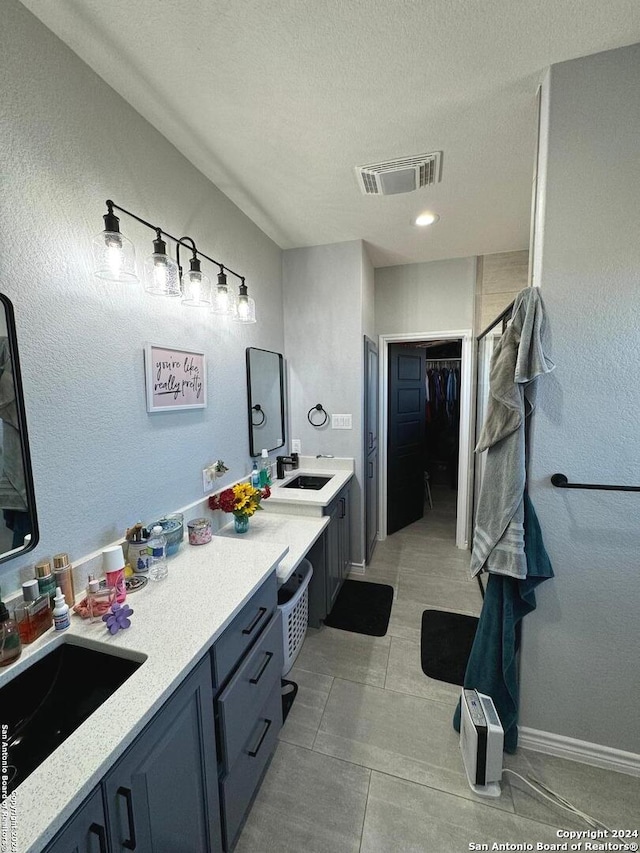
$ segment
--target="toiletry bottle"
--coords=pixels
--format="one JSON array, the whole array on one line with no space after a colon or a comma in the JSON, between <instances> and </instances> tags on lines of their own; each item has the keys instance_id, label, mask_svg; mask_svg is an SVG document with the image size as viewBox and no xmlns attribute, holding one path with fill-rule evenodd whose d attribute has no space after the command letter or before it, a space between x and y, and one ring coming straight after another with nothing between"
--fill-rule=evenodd
<instances>
[{"instance_id":1,"label":"toiletry bottle","mask_svg":"<svg viewBox=\"0 0 640 853\"><path fill-rule=\"evenodd\" d=\"M257 461L253 462L251 477L251 485L255 488L260 488L260 473L258 469Z\"/></svg>"},{"instance_id":2,"label":"toiletry bottle","mask_svg":"<svg viewBox=\"0 0 640 853\"><path fill-rule=\"evenodd\" d=\"M16 606L14 615L23 645L33 642L51 627L52 623L49 595L40 595L37 580L33 579L22 584L23 601Z\"/></svg>"},{"instance_id":3,"label":"toiletry bottle","mask_svg":"<svg viewBox=\"0 0 640 853\"><path fill-rule=\"evenodd\" d=\"M57 587L56 594L54 601L55 605L53 611L53 615L54 627L56 631L64 630L70 626L70 611L69 607L66 603L65 598L60 587Z\"/></svg>"},{"instance_id":4,"label":"toiletry bottle","mask_svg":"<svg viewBox=\"0 0 640 853\"><path fill-rule=\"evenodd\" d=\"M115 589L106 585L102 585L98 579L94 579L92 575L88 576L88 584L86 592L87 606L90 621L94 621L101 618L111 607L116 600L116 594Z\"/></svg>"},{"instance_id":5,"label":"toiletry bottle","mask_svg":"<svg viewBox=\"0 0 640 853\"><path fill-rule=\"evenodd\" d=\"M103 550L102 554L103 560L103 568L108 586L116 588L116 601L121 604L126 600L126 588L125 573L124 569L125 563L122 547L120 544Z\"/></svg>"},{"instance_id":6,"label":"toiletry bottle","mask_svg":"<svg viewBox=\"0 0 640 853\"><path fill-rule=\"evenodd\" d=\"M72 573L72 569L67 553L61 553L53 556L53 572L55 580L55 584L61 588L65 598L66 603L72 608L75 602L75 596Z\"/></svg>"},{"instance_id":7,"label":"toiletry bottle","mask_svg":"<svg viewBox=\"0 0 640 853\"><path fill-rule=\"evenodd\" d=\"M50 564L48 560L42 560L35 565L35 571L40 594L48 595L50 600L51 605L53 608L54 599L56 592L56 583L55 578L52 573Z\"/></svg>"},{"instance_id":8,"label":"toiletry bottle","mask_svg":"<svg viewBox=\"0 0 640 853\"><path fill-rule=\"evenodd\" d=\"M148 576L150 580L157 581L165 578L168 573L168 568L166 560L166 538L163 533L163 528L159 525L155 525L152 529L148 544L148 550L150 559Z\"/></svg>"},{"instance_id":9,"label":"toiletry bottle","mask_svg":"<svg viewBox=\"0 0 640 853\"><path fill-rule=\"evenodd\" d=\"M270 475L271 468L268 456L268 452L266 448L262 449L261 456L260 479L260 487L264 488L271 485L271 473Z\"/></svg>"},{"instance_id":10,"label":"toiletry bottle","mask_svg":"<svg viewBox=\"0 0 640 853\"><path fill-rule=\"evenodd\" d=\"M20 655L22 650L22 645L18 628L16 622L10 618L9 612L5 604L0 599L0 666L4 666L9 664L16 660Z\"/></svg>"}]
</instances>

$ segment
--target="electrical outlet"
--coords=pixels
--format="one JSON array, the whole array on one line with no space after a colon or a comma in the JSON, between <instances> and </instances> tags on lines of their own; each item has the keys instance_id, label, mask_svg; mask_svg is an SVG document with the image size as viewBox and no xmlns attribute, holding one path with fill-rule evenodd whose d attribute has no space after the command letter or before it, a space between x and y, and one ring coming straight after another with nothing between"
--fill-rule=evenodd
<instances>
[{"instance_id":1,"label":"electrical outlet","mask_svg":"<svg viewBox=\"0 0 640 853\"><path fill-rule=\"evenodd\" d=\"M205 494L215 489L216 471L213 465L202 470L203 482L203 489Z\"/></svg>"},{"instance_id":2,"label":"electrical outlet","mask_svg":"<svg viewBox=\"0 0 640 853\"><path fill-rule=\"evenodd\" d=\"M292 439L291 442L291 452L301 454L301 440L299 439Z\"/></svg>"}]
</instances>

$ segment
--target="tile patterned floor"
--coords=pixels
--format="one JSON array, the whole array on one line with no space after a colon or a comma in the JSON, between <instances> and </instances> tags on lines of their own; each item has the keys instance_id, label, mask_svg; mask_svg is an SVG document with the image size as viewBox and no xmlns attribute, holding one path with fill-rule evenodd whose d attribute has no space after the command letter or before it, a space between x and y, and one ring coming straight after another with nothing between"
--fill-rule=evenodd
<instances>
[{"instance_id":1,"label":"tile patterned floor","mask_svg":"<svg viewBox=\"0 0 640 853\"><path fill-rule=\"evenodd\" d=\"M450 723L459 688L425 677L420 667L420 628L422 611L430 606L478 616L482 600L477 581L468 578L468 554L455 548L455 492L434 486L434 510L425 509L425 518L379 543L366 576L352 575L353 579L387 583L395 589L389 630L384 638L370 637L329 628L309 632L289 678L299 683L299 692L280 737L280 742L237 845L235 853L264 853L271 850L293 853L463 853L475 844L499 842L558 844L557 829L588 829L587 825L532 793L517 779L505 782L500 800L486 800L473 794L467 784L459 753L458 738ZM531 774L610 827L636 828L640 823L640 779L520 749L517 756L505 756L505 765L524 775Z\"/></svg>"}]
</instances>

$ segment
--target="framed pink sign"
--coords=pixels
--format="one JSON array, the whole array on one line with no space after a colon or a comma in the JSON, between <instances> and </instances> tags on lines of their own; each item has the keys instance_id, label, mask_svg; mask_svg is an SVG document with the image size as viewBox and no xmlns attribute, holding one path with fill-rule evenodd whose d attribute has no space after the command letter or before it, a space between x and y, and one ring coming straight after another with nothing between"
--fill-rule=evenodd
<instances>
[{"instance_id":1,"label":"framed pink sign","mask_svg":"<svg viewBox=\"0 0 640 853\"><path fill-rule=\"evenodd\" d=\"M207 402L206 367L204 353L150 344L146 344L144 352L147 412L167 412L180 410L206 408Z\"/></svg>"}]
</instances>

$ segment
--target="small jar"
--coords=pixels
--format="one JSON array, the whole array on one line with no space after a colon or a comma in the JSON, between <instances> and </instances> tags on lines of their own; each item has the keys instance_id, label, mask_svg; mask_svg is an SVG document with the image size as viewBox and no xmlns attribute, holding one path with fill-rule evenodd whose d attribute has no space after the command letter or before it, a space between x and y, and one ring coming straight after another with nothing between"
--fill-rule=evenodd
<instances>
[{"instance_id":1,"label":"small jar","mask_svg":"<svg viewBox=\"0 0 640 853\"><path fill-rule=\"evenodd\" d=\"M210 520L205 518L197 518L188 522L188 533L189 543L192 545L200 545L209 543L212 539L211 524Z\"/></svg>"},{"instance_id":2,"label":"small jar","mask_svg":"<svg viewBox=\"0 0 640 853\"><path fill-rule=\"evenodd\" d=\"M148 539L143 538L138 541L130 541L128 545L128 561L134 573L139 574L147 574L149 569Z\"/></svg>"}]
</instances>

